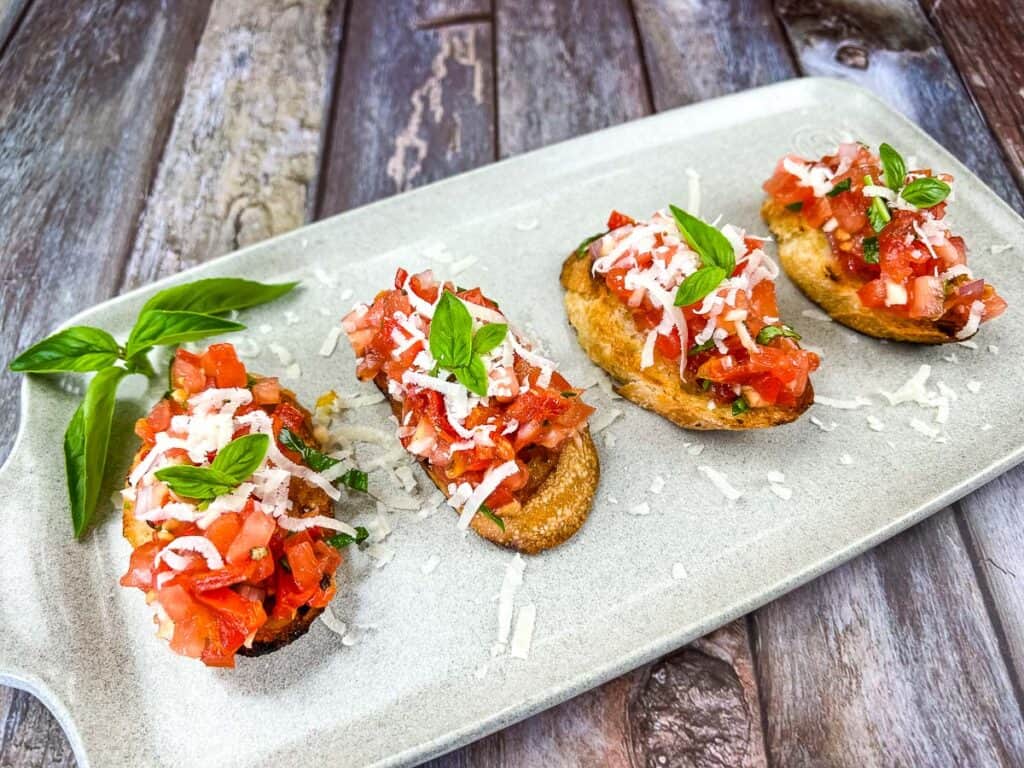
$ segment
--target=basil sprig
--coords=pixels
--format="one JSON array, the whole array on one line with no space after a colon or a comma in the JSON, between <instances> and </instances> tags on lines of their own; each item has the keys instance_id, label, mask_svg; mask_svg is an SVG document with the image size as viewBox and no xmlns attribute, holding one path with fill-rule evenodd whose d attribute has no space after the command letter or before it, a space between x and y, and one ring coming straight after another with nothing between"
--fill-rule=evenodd
<instances>
[{"instance_id":1,"label":"basil sprig","mask_svg":"<svg viewBox=\"0 0 1024 768\"><path fill-rule=\"evenodd\" d=\"M684 279L677 290L674 302L675 306L689 306L701 300L717 288L720 283L731 275L735 267L735 255L732 244L718 229L702 221L674 205L669 205L670 209L675 219L680 232L692 250L700 257L701 267L695 272Z\"/></svg>"},{"instance_id":2,"label":"basil sprig","mask_svg":"<svg viewBox=\"0 0 1024 768\"><path fill-rule=\"evenodd\" d=\"M322 472L338 464L340 460L327 455L305 443L302 439L287 427L283 427L278 434L278 439L284 447L300 454L305 464L317 472ZM338 480L351 489L363 492L368 491L368 479L367 472L353 468L346 471Z\"/></svg>"},{"instance_id":3,"label":"basil sprig","mask_svg":"<svg viewBox=\"0 0 1024 768\"><path fill-rule=\"evenodd\" d=\"M914 180L905 187L901 194L904 200L919 208L931 208L945 200L951 191L949 185L941 180L931 177L923 177Z\"/></svg>"},{"instance_id":4,"label":"basil sprig","mask_svg":"<svg viewBox=\"0 0 1024 768\"><path fill-rule=\"evenodd\" d=\"M250 477L261 466L269 447L270 437L264 433L245 435L235 439L220 449L209 467L178 465L166 467L157 471L154 476L164 483L178 496L208 502L221 495L229 493Z\"/></svg>"},{"instance_id":5,"label":"basil sprig","mask_svg":"<svg viewBox=\"0 0 1024 768\"><path fill-rule=\"evenodd\" d=\"M882 143L879 148L879 155L883 168L883 174L886 185L905 201L918 208L930 208L940 203L947 198L951 190L948 184L937 178L925 177L915 179L906 184L907 170L904 159L890 144ZM867 212L872 228L879 233L892 218L887 205L881 198L874 198ZM873 184L870 176L865 176L864 184ZM870 261L866 255L864 260L871 264L878 261Z\"/></svg>"},{"instance_id":6,"label":"basil sprig","mask_svg":"<svg viewBox=\"0 0 1024 768\"><path fill-rule=\"evenodd\" d=\"M210 278L180 285L157 292L143 307L126 343L122 346L107 330L86 326L76 326L63 329L29 347L10 362L9 369L15 372L41 374L97 371L65 432L64 446L67 481L74 535L80 538L94 521L104 477L116 391L121 379L134 372L149 377L157 376L146 355L156 346L177 344L244 329L243 325L217 316L226 312L245 308L271 301L294 289L297 283L267 284L235 278Z\"/></svg>"},{"instance_id":7,"label":"basil sprig","mask_svg":"<svg viewBox=\"0 0 1024 768\"><path fill-rule=\"evenodd\" d=\"M480 356L490 352L504 341L508 329L506 324L494 323L485 325L473 334L473 319L462 300L449 291L445 291L436 307L431 321L428 341L431 354L440 368L451 372L462 385L472 392L482 397L487 395L487 371Z\"/></svg>"}]
</instances>

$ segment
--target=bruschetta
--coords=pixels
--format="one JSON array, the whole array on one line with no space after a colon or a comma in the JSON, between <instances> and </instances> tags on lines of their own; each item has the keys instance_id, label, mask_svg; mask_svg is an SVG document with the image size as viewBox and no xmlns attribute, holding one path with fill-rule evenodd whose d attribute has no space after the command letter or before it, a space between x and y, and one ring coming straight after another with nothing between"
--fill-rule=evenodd
<instances>
[{"instance_id":1,"label":"bruschetta","mask_svg":"<svg viewBox=\"0 0 1024 768\"><path fill-rule=\"evenodd\" d=\"M387 395L398 424L398 437L459 514L459 526L503 546L531 554L554 547L571 537L586 520L598 482L600 463L586 423L593 409L581 400L582 390L573 387L556 371L556 364L541 355L509 325L504 312L478 289L466 289L435 279L430 271L412 275L399 268L392 289L381 291L370 304L358 304L342 321L357 360L357 377L374 383Z\"/></svg>"},{"instance_id":2,"label":"bruschetta","mask_svg":"<svg viewBox=\"0 0 1024 768\"><path fill-rule=\"evenodd\" d=\"M334 518L331 502L341 494L328 477L308 466L314 456L321 468L332 461L317 451L309 412L275 379L249 375L230 344L214 344L199 356L178 348L170 369L170 390L135 427L142 442L129 473L123 495L123 534L133 547L129 567L120 584L142 590L153 609L158 631L174 651L213 666L234 666L235 655L257 655L280 648L303 634L335 594L341 547L359 538L361 532Z\"/></svg>"},{"instance_id":3,"label":"bruschetta","mask_svg":"<svg viewBox=\"0 0 1024 768\"><path fill-rule=\"evenodd\" d=\"M763 241L727 224L720 230L671 205L670 210L657 212L646 222L613 211L605 232L585 241L565 259L560 275L568 317L586 354L614 378L619 394L685 428L701 430L736 430L771 427L796 420L814 400L809 375L820 365L816 354L799 348L799 335L780 320L774 282L779 270L763 250Z\"/></svg>"},{"instance_id":4,"label":"bruschetta","mask_svg":"<svg viewBox=\"0 0 1024 768\"><path fill-rule=\"evenodd\" d=\"M814 161L789 154L778 163L774 175L763 185L767 195L761 214L777 238L781 267L805 294L836 321L873 337L925 344L938 344L969 339L982 324L1002 314L1007 304L985 280L975 278L967 264L967 249L963 238L954 234L945 216L954 181L949 174L935 174L929 169L909 169L899 152L882 143L878 156L860 143L845 143L833 154Z\"/></svg>"}]
</instances>

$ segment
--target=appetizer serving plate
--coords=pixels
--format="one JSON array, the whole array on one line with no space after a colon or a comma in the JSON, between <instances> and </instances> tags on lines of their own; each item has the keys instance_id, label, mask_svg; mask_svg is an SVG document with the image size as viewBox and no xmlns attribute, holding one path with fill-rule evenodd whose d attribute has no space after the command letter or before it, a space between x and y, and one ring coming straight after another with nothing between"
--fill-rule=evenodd
<instances>
[{"instance_id":1,"label":"appetizer serving plate","mask_svg":"<svg viewBox=\"0 0 1024 768\"><path fill-rule=\"evenodd\" d=\"M859 88L831 80L803 79L698 104L562 143L317 223L100 305L73 319L76 324L99 324L123 338L144 300L160 287L201 276L230 275L269 281L301 278L302 288L279 302L242 313L249 330L234 338L250 369L281 377L307 404L331 387L343 393L373 392L354 378L352 355L343 339L329 357L320 348L347 308L390 284L396 267L432 268L464 285L482 285L577 385L595 384L585 398L599 409L594 421L603 468L600 489L588 523L564 546L526 560L522 585L497 599L516 555L456 529L456 515L445 508L424 516L432 490L418 467L413 503L386 469L394 438L356 446L361 462L383 466L369 477L384 505L348 493L339 508L342 517L393 529L375 558L352 547L333 612L348 627L343 637L318 620L306 637L275 653L220 671L174 655L157 639L141 594L117 586L130 554L114 509L84 541L72 540L59 438L77 402L70 379L28 378L22 389L21 430L0 478L0 679L42 697L64 725L81 766L203 766L409 765L452 749L624 673L788 591L927 516L1016 464L1024 455L1024 421L1004 417L1019 410L1020 311L1024 304L1024 222L969 171L907 120ZM919 347L874 341L823 319L783 276L779 281L781 313L823 357L814 390L855 410L818 404L796 424L752 433L690 433L612 396L566 323L558 277L563 257L584 237L599 230L612 207L643 217L670 202L694 208L693 171L700 175L700 212L763 234L760 185L787 150L818 156L844 138L889 142L922 165L949 171L957 177L950 219L968 240L972 268L992 281L1011 307L967 346ZM137 444L130 427L162 390L138 378L116 415L109 492L114 492ZM527 659L498 643L499 606L536 609L536 625ZM924 366L932 367L926 387L944 396L948 409L886 399ZM339 421L392 431L385 404L347 410ZM743 495L726 498L716 472ZM772 490L770 472L786 475Z\"/></svg>"}]
</instances>

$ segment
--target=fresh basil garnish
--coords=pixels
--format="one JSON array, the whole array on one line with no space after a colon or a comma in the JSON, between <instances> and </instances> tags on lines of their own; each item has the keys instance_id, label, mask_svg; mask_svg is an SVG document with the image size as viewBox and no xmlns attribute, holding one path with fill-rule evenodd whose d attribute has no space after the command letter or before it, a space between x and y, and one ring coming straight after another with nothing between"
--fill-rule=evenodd
<instances>
[{"instance_id":1,"label":"fresh basil garnish","mask_svg":"<svg viewBox=\"0 0 1024 768\"><path fill-rule=\"evenodd\" d=\"M882 198L875 197L868 209L867 214L870 223L875 232L880 232L891 219L891 214Z\"/></svg>"},{"instance_id":2,"label":"fresh basil garnish","mask_svg":"<svg viewBox=\"0 0 1024 768\"><path fill-rule=\"evenodd\" d=\"M155 309L193 312L205 314L218 314L271 302L294 289L299 283L266 284L237 278L208 278L165 289L149 299L143 307L142 312Z\"/></svg>"},{"instance_id":3,"label":"fresh basil garnish","mask_svg":"<svg viewBox=\"0 0 1024 768\"><path fill-rule=\"evenodd\" d=\"M735 254L732 244L718 229L702 221L674 205L669 205L681 233L688 244L700 257L703 266L718 266L729 276L735 268Z\"/></svg>"},{"instance_id":4,"label":"fresh basil garnish","mask_svg":"<svg viewBox=\"0 0 1024 768\"><path fill-rule=\"evenodd\" d=\"M584 258L587 254L590 245L595 241L605 236L610 230L595 234L588 237L581 241L574 252L577 258Z\"/></svg>"},{"instance_id":5,"label":"fresh basil garnish","mask_svg":"<svg viewBox=\"0 0 1024 768\"><path fill-rule=\"evenodd\" d=\"M338 464L340 460L327 455L308 445L295 433L284 426L278 433L278 440L286 448L300 454L304 463L316 472L323 472ZM351 489L366 492L368 488L368 473L355 468L346 471L338 480Z\"/></svg>"},{"instance_id":6,"label":"fresh basil garnish","mask_svg":"<svg viewBox=\"0 0 1024 768\"><path fill-rule=\"evenodd\" d=\"M715 347L715 342L712 338L700 344L695 345L690 348L687 353L688 356L693 356L710 350Z\"/></svg>"},{"instance_id":7,"label":"fresh basil garnish","mask_svg":"<svg viewBox=\"0 0 1024 768\"><path fill-rule=\"evenodd\" d=\"M157 376L146 355L152 347L196 340L234 330L242 330L245 326L214 316L220 313L249 307L272 300L292 290L297 283L272 285L232 278L211 278L169 288L157 293L145 304L125 346L121 347L106 330L84 326L64 329L29 347L9 364L11 371L37 374L97 371L67 429L64 442L66 473L75 536L80 537L93 521L99 499L98 489L105 470L113 403L119 381L128 374L137 373L151 378Z\"/></svg>"},{"instance_id":8,"label":"fresh basil garnish","mask_svg":"<svg viewBox=\"0 0 1024 768\"><path fill-rule=\"evenodd\" d=\"M472 317L462 300L449 291L445 291L439 301L430 324L428 343L438 368L442 368L454 374L459 382L472 392L482 397L486 396L488 383L486 368L480 356L490 352L504 341L508 331L507 325L499 323L487 324L474 334Z\"/></svg>"},{"instance_id":9,"label":"fresh basil garnish","mask_svg":"<svg viewBox=\"0 0 1024 768\"><path fill-rule=\"evenodd\" d=\"M716 289L727 276L726 271L716 266L702 267L684 279L677 290L674 302L676 306L689 306L702 300L709 294Z\"/></svg>"},{"instance_id":10,"label":"fresh basil garnish","mask_svg":"<svg viewBox=\"0 0 1024 768\"><path fill-rule=\"evenodd\" d=\"M867 264L879 264L879 243L877 237L869 237L862 240L863 259Z\"/></svg>"},{"instance_id":11,"label":"fresh basil garnish","mask_svg":"<svg viewBox=\"0 0 1024 768\"><path fill-rule=\"evenodd\" d=\"M699 385L701 390L706 392L710 390L712 386L711 380L707 379L701 379Z\"/></svg>"},{"instance_id":12,"label":"fresh basil garnish","mask_svg":"<svg viewBox=\"0 0 1024 768\"><path fill-rule=\"evenodd\" d=\"M847 177L839 182L830 190L825 194L829 197L835 197L841 193L851 190L852 182L851 178Z\"/></svg>"},{"instance_id":13,"label":"fresh basil garnish","mask_svg":"<svg viewBox=\"0 0 1024 768\"><path fill-rule=\"evenodd\" d=\"M108 367L98 372L89 384L82 402L71 419L64 436L65 463L74 535L79 538L91 525L98 502L105 473L106 460L118 383L128 373L124 368Z\"/></svg>"},{"instance_id":14,"label":"fresh basil garnish","mask_svg":"<svg viewBox=\"0 0 1024 768\"><path fill-rule=\"evenodd\" d=\"M505 532L505 524L502 518L494 513L487 505L483 504L478 509L479 512L498 526L502 532Z\"/></svg>"},{"instance_id":15,"label":"fresh basil garnish","mask_svg":"<svg viewBox=\"0 0 1024 768\"><path fill-rule=\"evenodd\" d=\"M756 343L764 345L770 343L772 340L779 337L790 338L797 340L801 340L802 336L788 326L784 325L777 326L773 325L769 325L762 328L756 337Z\"/></svg>"},{"instance_id":16,"label":"fresh basil garnish","mask_svg":"<svg viewBox=\"0 0 1024 768\"><path fill-rule=\"evenodd\" d=\"M187 311L165 310L145 310L140 316L132 330L126 345L126 355L130 358L156 345L173 345L205 338L216 335L243 330L246 326L216 316Z\"/></svg>"},{"instance_id":17,"label":"fresh basil garnish","mask_svg":"<svg viewBox=\"0 0 1024 768\"><path fill-rule=\"evenodd\" d=\"M364 542L368 537L368 531L364 526L355 526L356 536L350 534L341 532L325 539L325 542L336 549L342 549L354 543L358 544Z\"/></svg>"},{"instance_id":18,"label":"fresh basil garnish","mask_svg":"<svg viewBox=\"0 0 1024 768\"><path fill-rule=\"evenodd\" d=\"M879 155L882 163L885 181L887 186L894 191L898 191L903 185L907 172L904 160L900 154L890 145L886 143L882 143L879 148Z\"/></svg>"},{"instance_id":19,"label":"fresh basil garnish","mask_svg":"<svg viewBox=\"0 0 1024 768\"><path fill-rule=\"evenodd\" d=\"M737 416L749 410L749 405L743 397L738 397L732 404L732 415Z\"/></svg>"},{"instance_id":20,"label":"fresh basil garnish","mask_svg":"<svg viewBox=\"0 0 1024 768\"><path fill-rule=\"evenodd\" d=\"M949 185L939 179L928 177L924 177L913 180L902 190L901 195L905 200L918 208L930 208L944 201L951 191Z\"/></svg>"},{"instance_id":21,"label":"fresh basil garnish","mask_svg":"<svg viewBox=\"0 0 1024 768\"><path fill-rule=\"evenodd\" d=\"M800 212L803 207L803 201L796 201L785 206L789 211L796 212Z\"/></svg>"},{"instance_id":22,"label":"fresh basil garnish","mask_svg":"<svg viewBox=\"0 0 1024 768\"><path fill-rule=\"evenodd\" d=\"M209 467L182 465L166 467L157 471L154 476L164 483L177 495L202 501L211 501L217 497L230 492L247 479L261 466L271 441L268 435L259 433L241 436L233 440L220 449Z\"/></svg>"},{"instance_id":23,"label":"fresh basil garnish","mask_svg":"<svg viewBox=\"0 0 1024 768\"><path fill-rule=\"evenodd\" d=\"M30 347L15 358L9 365L10 370L16 372L48 373L73 371L80 372L95 371L112 366L120 357L121 350L115 339L104 330L85 326L75 326L60 331Z\"/></svg>"}]
</instances>

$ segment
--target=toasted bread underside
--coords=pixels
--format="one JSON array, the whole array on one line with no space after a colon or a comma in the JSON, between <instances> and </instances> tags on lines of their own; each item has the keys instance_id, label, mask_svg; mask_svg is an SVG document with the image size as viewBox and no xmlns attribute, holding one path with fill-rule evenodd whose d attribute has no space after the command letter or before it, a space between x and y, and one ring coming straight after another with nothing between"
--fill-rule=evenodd
<instances>
[{"instance_id":1,"label":"toasted bread underside","mask_svg":"<svg viewBox=\"0 0 1024 768\"><path fill-rule=\"evenodd\" d=\"M534 554L559 545L576 533L586 520L598 485L600 469L598 455L589 430L585 428L578 436L568 439L556 452L541 450L527 462L531 478L527 486L517 494L517 500L492 511L503 523L504 529L484 514L476 514L469 525L477 534L497 544L527 554ZM447 481L440 474L433 471L425 459L419 459L419 463L440 491L448 497ZM388 399L397 418L401 419L401 405L388 397L385 383L378 380L377 385Z\"/></svg>"},{"instance_id":2,"label":"toasted bread underside","mask_svg":"<svg viewBox=\"0 0 1024 768\"><path fill-rule=\"evenodd\" d=\"M914 319L889 311L864 307L856 291L865 283L848 274L834 257L828 240L824 233L807 225L800 214L789 210L769 198L762 206L762 216L777 239L780 263L787 274L806 296L821 307L835 321L872 337L922 344L939 344L958 341L955 329L944 330L940 322L923 319Z\"/></svg>"},{"instance_id":3,"label":"toasted bread underside","mask_svg":"<svg viewBox=\"0 0 1024 768\"><path fill-rule=\"evenodd\" d=\"M286 623L272 618L258 630L251 648L241 647L237 652L244 656L259 656L285 646L305 633L324 609L305 606L300 608L295 617ZM290 482L289 497L293 505L292 512L293 516L305 517L318 515L333 516L333 509L331 500L324 490L294 476ZM124 500L122 512L123 535L134 548L149 541L154 531L149 524L134 517L132 501ZM311 414L297 401L293 392L281 389L281 401L289 403L303 414L304 422L301 438L308 444L317 444L312 432ZM144 455L141 449L134 457L131 470L140 462Z\"/></svg>"},{"instance_id":4,"label":"toasted bread underside","mask_svg":"<svg viewBox=\"0 0 1024 768\"><path fill-rule=\"evenodd\" d=\"M735 416L730 407L720 406L709 409L712 399L692 383L684 383L680 377L678 365L657 355L652 366L641 370L640 363L645 335L637 329L630 310L612 293L603 280L592 275L590 259L577 257L574 252L566 260L561 271L561 282L566 292L564 300L569 320L577 332L579 342L590 358L616 380L616 391L629 400L663 416L681 427L698 430L741 430L771 427L796 420L813 403L813 390L809 382L799 405L793 407L756 407Z\"/></svg>"}]
</instances>

